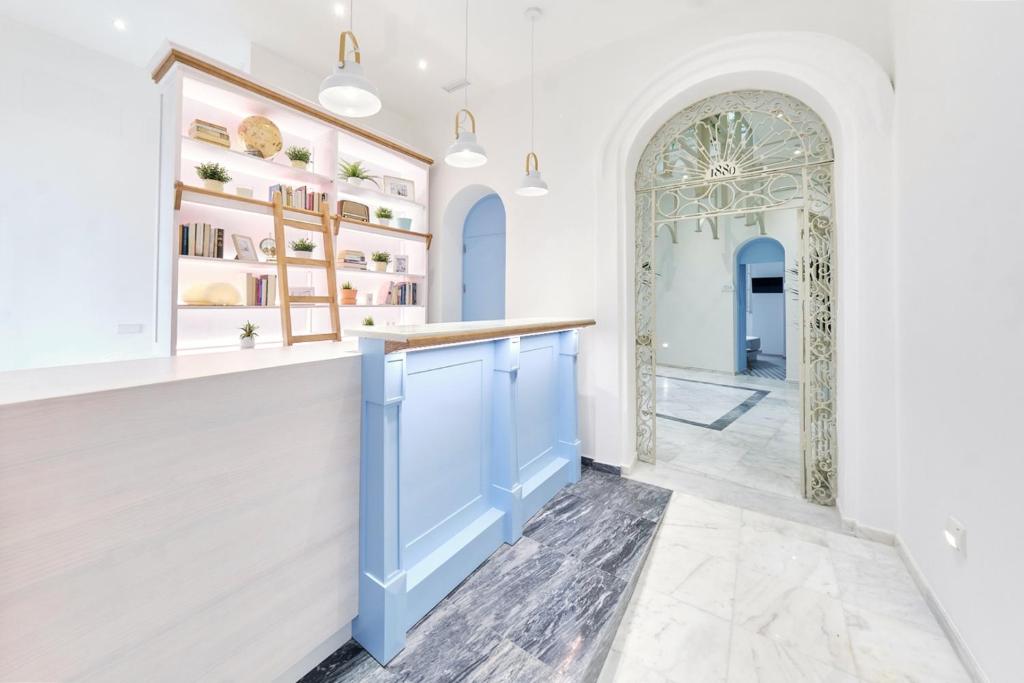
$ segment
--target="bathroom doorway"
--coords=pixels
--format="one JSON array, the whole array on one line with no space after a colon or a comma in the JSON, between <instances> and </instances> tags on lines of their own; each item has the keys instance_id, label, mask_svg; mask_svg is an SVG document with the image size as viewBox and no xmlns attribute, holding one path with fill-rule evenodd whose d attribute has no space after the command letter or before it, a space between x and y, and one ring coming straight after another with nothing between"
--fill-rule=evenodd
<instances>
[{"instance_id":1,"label":"bathroom doorway","mask_svg":"<svg viewBox=\"0 0 1024 683\"><path fill-rule=\"evenodd\" d=\"M462 321L503 319L505 315L505 270L506 248L505 229L506 225L504 204L497 194L488 194L475 203L467 214L463 228L462 283Z\"/></svg>"}]
</instances>

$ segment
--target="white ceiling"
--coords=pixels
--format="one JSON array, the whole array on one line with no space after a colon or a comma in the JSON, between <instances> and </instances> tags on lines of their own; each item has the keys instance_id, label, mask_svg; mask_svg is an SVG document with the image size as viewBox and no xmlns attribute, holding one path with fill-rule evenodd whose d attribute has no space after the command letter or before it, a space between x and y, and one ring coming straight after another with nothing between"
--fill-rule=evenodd
<instances>
[{"instance_id":1,"label":"white ceiling","mask_svg":"<svg viewBox=\"0 0 1024 683\"><path fill-rule=\"evenodd\" d=\"M343 0L345 17L335 17L334 0L140 0L3 0L0 13L136 64L147 65L166 39L237 66L246 63L249 43L257 42L311 72L327 74L336 56L338 31L348 27L349 1ZM556 0L470 0L470 96L523 78L529 74L529 25L522 12L529 6L540 6L545 13L537 28L537 66L539 70L677 20L698 20L706 13L756 0ZM355 30L361 44L366 72L377 82L386 105L410 116L422 107L448 103L451 98L440 86L463 77L464 0L355 0ZM128 28L123 33L113 29L113 18L123 18ZM426 72L416 68L420 58L429 62Z\"/></svg>"}]
</instances>

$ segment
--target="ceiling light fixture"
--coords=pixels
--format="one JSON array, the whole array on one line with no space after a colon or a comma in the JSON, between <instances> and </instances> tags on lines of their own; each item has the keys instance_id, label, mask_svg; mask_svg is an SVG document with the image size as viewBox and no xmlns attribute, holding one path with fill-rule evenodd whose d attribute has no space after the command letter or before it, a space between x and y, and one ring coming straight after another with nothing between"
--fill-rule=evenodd
<instances>
[{"instance_id":1,"label":"ceiling light fixture","mask_svg":"<svg viewBox=\"0 0 1024 683\"><path fill-rule=\"evenodd\" d=\"M467 85L464 89L464 107L455 113L455 141L448 149L445 156L445 161L448 165L459 168L469 168L482 166L488 161L484 148L478 144L476 136L476 121L474 116L468 108L468 61L469 39L469 0L465 1L465 41L464 64L464 81ZM464 129L468 123L470 130Z\"/></svg>"},{"instance_id":2,"label":"ceiling light fixture","mask_svg":"<svg viewBox=\"0 0 1024 683\"><path fill-rule=\"evenodd\" d=\"M354 13L350 2L349 15L349 30L340 33L338 64L334 72L326 77L320 84L318 99L321 105L339 115L356 118L371 116L381 110L382 103L372 82L364 76L361 61L361 53L358 41L353 31L354 25ZM347 38L351 38L353 59L348 59Z\"/></svg>"},{"instance_id":3,"label":"ceiling light fixture","mask_svg":"<svg viewBox=\"0 0 1024 683\"><path fill-rule=\"evenodd\" d=\"M534 147L535 127L535 94L534 37L536 21L542 16L542 11L536 7L531 7L526 10L525 14L531 25L530 32L530 150L526 156L525 169L525 174L516 193L521 196L534 197L546 195L549 191L548 185L543 179L539 170L539 162L537 154L533 151ZM533 167L531 171L531 160Z\"/></svg>"},{"instance_id":4,"label":"ceiling light fixture","mask_svg":"<svg viewBox=\"0 0 1024 683\"><path fill-rule=\"evenodd\" d=\"M344 4L340 2L336 2L334 5L334 12L335 16L339 17L343 17L345 13L345 9Z\"/></svg>"},{"instance_id":5,"label":"ceiling light fixture","mask_svg":"<svg viewBox=\"0 0 1024 683\"><path fill-rule=\"evenodd\" d=\"M126 23L123 19L119 18L115 18L113 21L113 26L116 30L121 32L126 31L127 27Z\"/></svg>"}]
</instances>

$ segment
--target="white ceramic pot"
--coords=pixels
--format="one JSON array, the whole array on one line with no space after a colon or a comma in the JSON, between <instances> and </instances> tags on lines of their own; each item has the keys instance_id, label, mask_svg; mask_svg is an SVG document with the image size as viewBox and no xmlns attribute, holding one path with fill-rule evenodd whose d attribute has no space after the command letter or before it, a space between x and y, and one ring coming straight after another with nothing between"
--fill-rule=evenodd
<instances>
[{"instance_id":1,"label":"white ceramic pot","mask_svg":"<svg viewBox=\"0 0 1024 683\"><path fill-rule=\"evenodd\" d=\"M387 218L378 218L377 221L378 225L389 226L391 225L391 220L393 219Z\"/></svg>"},{"instance_id":2,"label":"white ceramic pot","mask_svg":"<svg viewBox=\"0 0 1024 683\"><path fill-rule=\"evenodd\" d=\"M249 337L244 337L240 338L240 349L253 349L255 346L255 339L254 335Z\"/></svg>"},{"instance_id":3,"label":"white ceramic pot","mask_svg":"<svg viewBox=\"0 0 1024 683\"><path fill-rule=\"evenodd\" d=\"M307 162L299 160L291 160L291 165L295 168L299 168L305 170L307 167Z\"/></svg>"},{"instance_id":4,"label":"white ceramic pot","mask_svg":"<svg viewBox=\"0 0 1024 683\"><path fill-rule=\"evenodd\" d=\"M301 258L310 259L314 258L314 252L306 251L300 251L292 250L292 256L294 257Z\"/></svg>"},{"instance_id":5,"label":"white ceramic pot","mask_svg":"<svg viewBox=\"0 0 1024 683\"><path fill-rule=\"evenodd\" d=\"M216 180L208 179L203 179L203 184L205 189L218 192L224 192L224 182Z\"/></svg>"},{"instance_id":6,"label":"white ceramic pot","mask_svg":"<svg viewBox=\"0 0 1024 683\"><path fill-rule=\"evenodd\" d=\"M346 179L348 183L358 187L363 184L363 179L355 177L350 177Z\"/></svg>"},{"instance_id":7,"label":"white ceramic pot","mask_svg":"<svg viewBox=\"0 0 1024 683\"><path fill-rule=\"evenodd\" d=\"M377 272L386 272L388 264L387 262L377 261L370 261L370 270Z\"/></svg>"}]
</instances>

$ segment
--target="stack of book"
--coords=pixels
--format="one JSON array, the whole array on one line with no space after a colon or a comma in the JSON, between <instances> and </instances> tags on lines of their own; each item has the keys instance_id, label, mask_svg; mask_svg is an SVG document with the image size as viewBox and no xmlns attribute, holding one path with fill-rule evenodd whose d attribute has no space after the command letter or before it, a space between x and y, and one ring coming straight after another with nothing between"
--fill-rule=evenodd
<instances>
[{"instance_id":1,"label":"stack of book","mask_svg":"<svg viewBox=\"0 0 1024 683\"><path fill-rule=\"evenodd\" d=\"M327 194L319 192L305 186L294 188L287 185L277 184L271 186L268 191L268 201L272 201L275 193L280 191L282 198L282 204L287 207L304 209L312 211L319 212L322 204L327 202Z\"/></svg>"},{"instance_id":2,"label":"stack of book","mask_svg":"<svg viewBox=\"0 0 1024 683\"><path fill-rule=\"evenodd\" d=\"M246 305L251 306L276 306L277 276L272 274L254 274L248 273L246 276Z\"/></svg>"},{"instance_id":3,"label":"stack of book","mask_svg":"<svg viewBox=\"0 0 1024 683\"><path fill-rule=\"evenodd\" d=\"M230 148L230 137L225 127L198 119L192 121L189 130L189 136L194 139L217 145L226 148Z\"/></svg>"},{"instance_id":4,"label":"stack of book","mask_svg":"<svg viewBox=\"0 0 1024 683\"><path fill-rule=\"evenodd\" d=\"M346 250L341 250L338 255L337 261L340 266L346 269L359 270L367 270L367 265L364 252L357 250Z\"/></svg>"},{"instance_id":5,"label":"stack of book","mask_svg":"<svg viewBox=\"0 0 1024 683\"><path fill-rule=\"evenodd\" d=\"M393 282L381 288L379 303L390 305L414 305L418 304L418 288L417 283L403 282Z\"/></svg>"},{"instance_id":6,"label":"stack of book","mask_svg":"<svg viewBox=\"0 0 1024 683\"><path fill-rule=\"evenodd\" d=\"M211 225L206 223L180 224L179 255L218 258L224 258L224 228L215 228Z\"/></svg>"}]
</instances>

